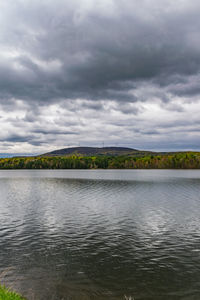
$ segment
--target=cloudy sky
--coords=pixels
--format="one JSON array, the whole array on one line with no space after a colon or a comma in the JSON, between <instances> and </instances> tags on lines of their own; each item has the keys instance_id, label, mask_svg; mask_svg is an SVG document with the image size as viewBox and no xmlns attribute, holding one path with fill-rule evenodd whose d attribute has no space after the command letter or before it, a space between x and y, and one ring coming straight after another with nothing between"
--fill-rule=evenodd
<instances>
[{"instance_id":1,"label":"cloudy sky","mask_svg":"<svg viewBox=\"0 0 200 300\"><path fill-rule=\"evenodd\" d=\"M20 152L39 153L69 146L102 146L104 140L105 146L114 145L132 147L138 149L161 150L200 150L200 4L200 0L38 0L0 0L0 152Z\"/></svg>"}]
</instances>

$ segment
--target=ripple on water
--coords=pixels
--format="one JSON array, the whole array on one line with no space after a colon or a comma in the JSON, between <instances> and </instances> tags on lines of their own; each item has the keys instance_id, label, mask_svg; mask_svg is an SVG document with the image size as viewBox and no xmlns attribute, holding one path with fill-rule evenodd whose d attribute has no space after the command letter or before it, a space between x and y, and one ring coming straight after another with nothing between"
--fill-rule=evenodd
<instances>
[{"instance_id":1,"label":"ripple on water","mask_svg":"<svg viewBox=\"0 0 200 300\"><path fill-rule=\"evenodd\" d=\"M130 295L138 299L200 299L200 171L154 171L149 170L126 171L100 170L98 171L32 171L0 172L0 271L7 271L3 276L4 281L31 299L43 300L48 299L123 299L124 295Z\"/></svg>"}]
</instances>

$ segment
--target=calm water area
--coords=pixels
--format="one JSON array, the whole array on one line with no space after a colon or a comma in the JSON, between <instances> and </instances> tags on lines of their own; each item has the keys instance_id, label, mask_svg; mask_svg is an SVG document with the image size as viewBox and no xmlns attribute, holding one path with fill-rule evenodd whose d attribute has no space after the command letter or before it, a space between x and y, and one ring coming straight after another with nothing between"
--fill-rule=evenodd
<instances>
[{"instance_id":1,"label":"calm water area","mask_svg":"<svg viewBox=\"0 0 200 300\"><path fill-rule=\"evenodd\" d=\"M118 300L131 296L136 300L142 299L163 300L179 299L188 300L200 300L200 171L196 170L43 170L17 170L15 171L0 171L0 281L10 287L21 293L30 300L62 300L66 299L75 300L101 299Z\"/></svg>"}]
</instances>

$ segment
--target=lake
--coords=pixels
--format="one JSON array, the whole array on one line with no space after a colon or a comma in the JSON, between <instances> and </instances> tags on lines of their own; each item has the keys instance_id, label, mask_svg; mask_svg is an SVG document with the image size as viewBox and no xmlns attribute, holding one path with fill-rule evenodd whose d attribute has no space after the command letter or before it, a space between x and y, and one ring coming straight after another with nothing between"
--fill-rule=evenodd
<instances>
[{"instance_id":1,"label":"lake","mask_svg":"<svg viewBox=\"0 0 200 300\"><path fill-rule=\"evenodd\" d=\"M200 299L200 171L195 170L42 170L18 170L14 171L0 171L0 281L24 295L30 300L85 299L99 299L119 300L131 296L134 300L141 299L163 300L180 299L189 300Z\"/></svg>"}]
</instances>

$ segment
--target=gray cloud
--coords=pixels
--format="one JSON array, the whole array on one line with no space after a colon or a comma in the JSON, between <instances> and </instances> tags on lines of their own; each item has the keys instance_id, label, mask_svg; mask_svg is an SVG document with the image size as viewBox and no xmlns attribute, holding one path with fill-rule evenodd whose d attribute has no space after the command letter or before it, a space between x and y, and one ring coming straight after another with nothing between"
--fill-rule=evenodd
<instances>
[{"instance_id":1,"label":"gray cloud","mask_svg":"<svg viewBox=\"0 0 200 300\"><path fill-rule=\"evenodd\" d=\"M77 144L81 141L94 144L103 139L115 143L128 143L132 138L132 146L137 148L136 142L143 147L148 144L147 138L152 135L157 137L153 147L159 148L165 137L171 141L167 146L173 148L174 141L171 133L165 131L165 124L176 126L186 118L195 118L199 107L200 41L199 37L200 27L200 3L196 0L189 1L153 0L149 1L111 0L95 2L91 0L57 1L26 1L18 0L13 3L8 1L0 3L2 15L0 22L0 125L7 131L7 136L0 136L1 141L13 142L13 150L22 143L27 150L38 149L42 150L51 142L53 147ZM194 130L186 128L188 136L188 145L192 145ZM155 128L159 123L163 130ZM198 123L195 125L198 134ZM19 135L15 130L21 130ZM194 139L194 149L197 144ZM132 131L137 135L130 135ZM64 135L61 142L60 135Z\"/></svg>"},{"instance_id":2,"label":"gray cloud","mask_svg":"<svg viewBox=\"0 0 200 300\"><path fill-rule=\"evenodd\" d=\"M168 77L175 75L192 75L198 73L200 66L199 47L197 40L199 36L198 30L200 26L198 4L195 0L189 7L179 0L176 5L167 0L165 9L156 1L142 1L138 4L135 0L131 6L130 1L113 2L110 13L98 12L98 6L94 7L91 1L73 2L59 1L60 6L50 1L27 3L20 1L16 1L16 5L4 4L4 11L8 14L3 24L4 26L2 42L6 50L17 53L15 57L7 58L7 62L1 60L1 93L6 96L10 96L37 101L47 101L67 98L108 99L125 100L131 98L128 94L128 82L137 86L136 81L153 79L160 85L160 76L165 77L164 84L168 84ZM12 27L8 18L12 18ZM106 1L102 4L106 7Z\"/></svg>"}]
</instances>

